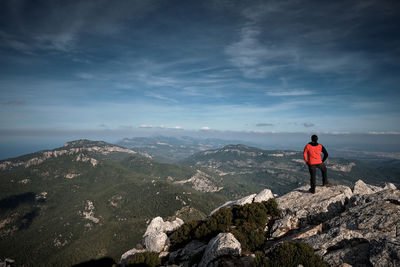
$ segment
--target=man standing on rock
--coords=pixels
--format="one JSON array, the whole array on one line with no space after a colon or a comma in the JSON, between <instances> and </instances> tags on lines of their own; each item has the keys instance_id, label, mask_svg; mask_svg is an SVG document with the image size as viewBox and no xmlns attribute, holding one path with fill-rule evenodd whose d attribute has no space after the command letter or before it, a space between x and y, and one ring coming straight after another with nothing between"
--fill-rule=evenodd
<instances>
[{"instance_id":1,"label":"man standing on rock","mask_svg":"<svg viewBox=\"0 0 400 267\"><path fill-rule=\"evenodd\" d=\"M328 153L324 146L318 143L318 135L312 135L311 138L312 142L307 144L304 149L303 155L305 162L308 166L310 174L310 187L309 191L314 194L316 186L316 168L320 169L322 173L323 182L323 186L327 187L332 186L328 183L327 172L327 168L324 163L328 156ZM325 154L324 155L321 161L321 153Z\"/></svg>"}]
</instances>

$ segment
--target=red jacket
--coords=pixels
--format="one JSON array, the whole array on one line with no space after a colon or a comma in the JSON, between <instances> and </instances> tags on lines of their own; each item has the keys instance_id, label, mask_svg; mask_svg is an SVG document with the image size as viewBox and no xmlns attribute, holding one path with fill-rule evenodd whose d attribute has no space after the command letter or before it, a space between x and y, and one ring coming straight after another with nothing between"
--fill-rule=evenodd
<instances>
[{"instance_id":1,"label":"red jacket","mask_svg":"<svg viewBox=\"0 0 400 267\"><path fill-rule=\"evenodd\" d=\"M328 156L328 154L326 150L321 144L310 142L305 146L303 154L303 157L307 165L313 165L320 164L324 162ZM325 154L324 155L324 157L321 161L321 153Z\"/></svg>"}]
</instances>

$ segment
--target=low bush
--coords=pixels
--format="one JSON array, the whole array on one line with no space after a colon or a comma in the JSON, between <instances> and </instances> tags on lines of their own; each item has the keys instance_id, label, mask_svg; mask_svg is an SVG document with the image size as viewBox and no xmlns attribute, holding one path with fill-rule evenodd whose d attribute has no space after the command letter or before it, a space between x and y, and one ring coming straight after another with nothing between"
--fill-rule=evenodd
<instances>
[{"instance_id":1,"label":"low bush","mask_svg":"<svg viewBox=\"0 0 400 267\"><path fill-rule=\"evenodd\" d=\"M270 220L279 216L279 210L276 202L273 198L267 201L260 203L253 203L240 206L235 206L227 208L222 208L212 215L208 220L202 221L194 221L185 224L172 234L172 246L182 246L194 239L198 239L207 241L221 232L232 232L241 244L244 250L253 251L261 246L264 242L266 238L266 234L264 231L265 226Z\"/></svg>"},{"instance_id":2,"label":"low bush","mask_svg":"<svg viewBox=\"0 0 400 267\"><path fill-rule=\"evenodd\" d=\"M197 220L193 220L193 221L186 223L185 223L181 226L173 233L171 238L172 244L172 245L177 246L182 245L180 244L185 244L192 240L196 230L201 221Z\"/></svg>"},{"instance_id":3,"label":"low bush","mask_svg":"<svg viewBox=\"0 0 400 267\"><path fill-rule=\"evenodd\" d=\"M266 234L263 229L263 227L259 227L253 224L246 223L232 230L231 232L240 243L243 250L246 251L254 251L260 247L265 242L266 238Z\"/></svg>"},{"instance_id":4,"label":"low bush","mask_svg":"<svg viewBox=\"0 0 400 267\"><path fill-rule=\"evenodd\" d=\"M256 252L255 265L257 267L270 267L274 266L297 267L298 265L302 265L305 267L328 267L328 264L325 263L320 256L315 254L313 248L309 245L305 243L299 242L286 242L279 245L271 252L267 255L265 255L261 252Z\"/></svg>"},{"instance_id":5,"label":"low bush","mask_svg":"<svg viewBox=\"0 0 400 267\"><path fill-rule=\"evenodd\" d=\"M125 266L129 266L129 267L133 266L138 267L155 267L161 265L161 259L159 258L159 254L155 252L151 252L147 251L148 252L138 253L132 256L127 262Z\"/></svg>"}]
</instances>

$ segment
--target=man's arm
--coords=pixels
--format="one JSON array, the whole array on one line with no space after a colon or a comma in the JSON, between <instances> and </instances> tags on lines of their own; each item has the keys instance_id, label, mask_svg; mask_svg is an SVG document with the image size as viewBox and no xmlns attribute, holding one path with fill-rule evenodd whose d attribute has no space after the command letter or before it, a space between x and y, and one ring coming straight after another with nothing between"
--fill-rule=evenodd
<instances>
[{"instance_id":1,"label":"man's arm","mask_svg":"<svg viewBox=\"0 0 400 267\"><path fill-rule=\"evenodd\" d=\"M303 158L306 164L308 164L308 152L307 145L306 145L303 152Z\"/></svg>"},{"instance_id":2,"label":"man's arm","mask_svg":"<svg viewBox=\"0 0 400 267\"><path fill-rule=\"evenodd\" d=\"M324 156L323 157L322 162L326 162L325 161L328 157L328 153L324 146L322 146L322 152Z\"/></svg>"}]
</instances>

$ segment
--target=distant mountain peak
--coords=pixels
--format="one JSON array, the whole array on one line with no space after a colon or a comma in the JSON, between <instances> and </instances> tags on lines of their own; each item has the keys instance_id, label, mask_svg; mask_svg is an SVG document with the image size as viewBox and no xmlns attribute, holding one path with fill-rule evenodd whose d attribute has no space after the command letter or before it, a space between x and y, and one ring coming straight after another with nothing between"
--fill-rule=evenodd
<instances>
[{"instance_id":1,"label":"distant mountain peak","mask_svg":"<svg viewBox=\"0 0 400 267\"><path fill-rule=\"evenodd\" d=\"M241 144L230 144L228 145L227 145L222 148L221 149L221 150L228 149L232 149L247 150L252 149L251 147Z\"/></svg>"},{"instance_id":2,"label":"distant mountain peak","mask_svg":"<svg viewBox=\"0 0 400 267\"><path fill-rule=\"evenodd\" d=\"M78 140L70 141L65 143L63 146L64 148L68 147L72 148L73 147L84 147L99 146L103 146L110 145L112 144L109 144L103 141L94 141L86 139L80 139ZM114 145L112 145L112 146L116 146Z\"/></svg>"},{"instance_id":3,"label":"distant mountain peak","mask_svg":"<svg viewBox=\"0 0 400 267\"><path fill-rule=\"evenodd\" d=\"M77 161L90 162L93 166L97 166L98 160L88 157L81 153L89 153L92 155L107 156L111 154L118 153L126 154L131 155L138 154L138 152L130 149L115 145L102 141L93 141L85 139L80 140L72 141L65 143L63 147L57 148L53 150L47 150L41 151L15 158L6 160L4 161L0 161L0 170L5 171L20 167L26 168L34 165L38 165L49 159L59 157L65 155L77 155ZM141 155L148 158L152 158L148 154L144 153L139 153Z\"/></svg>"}]
</instances>

